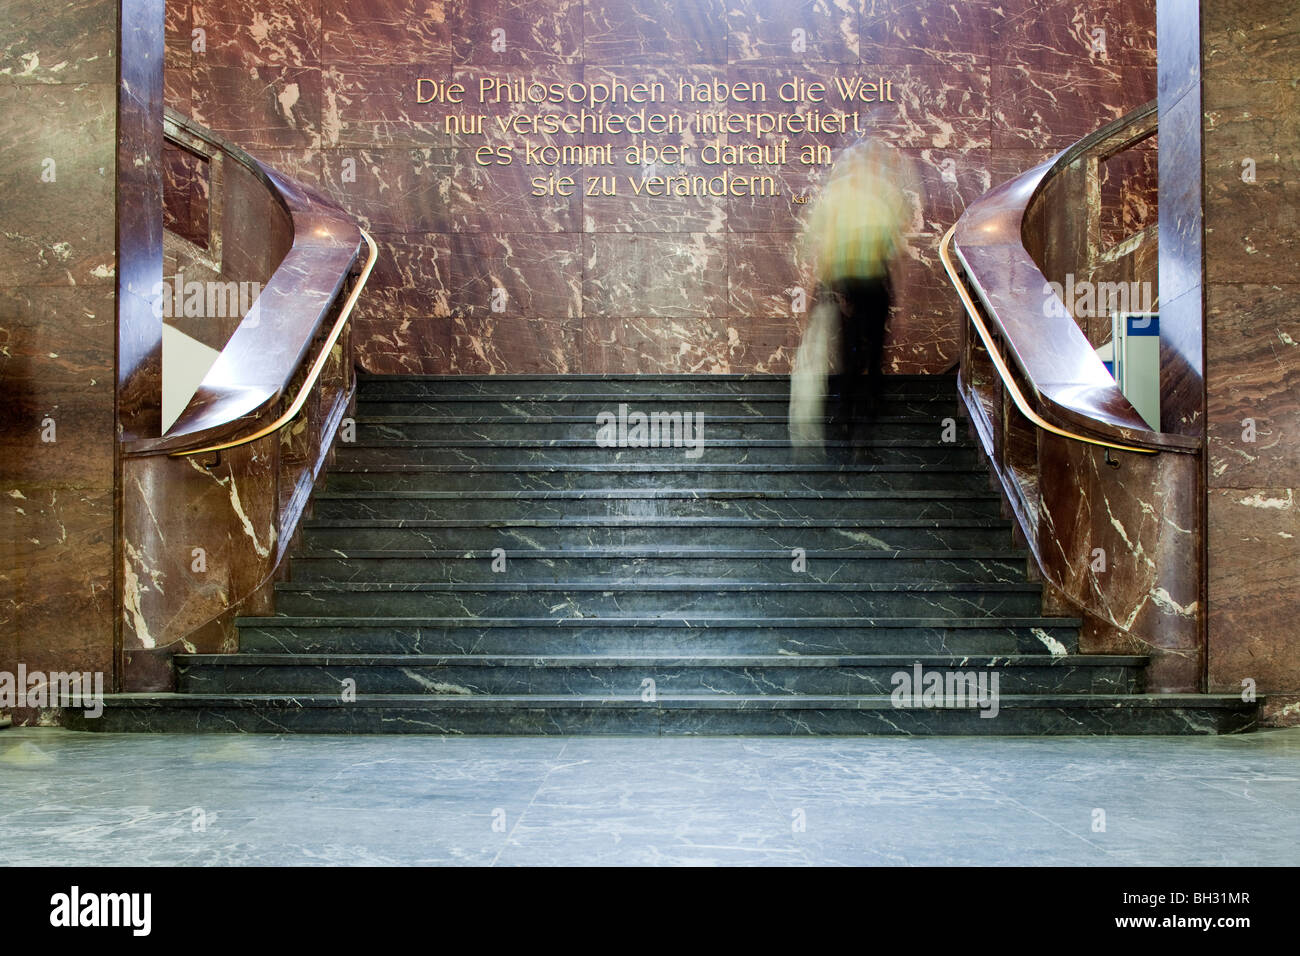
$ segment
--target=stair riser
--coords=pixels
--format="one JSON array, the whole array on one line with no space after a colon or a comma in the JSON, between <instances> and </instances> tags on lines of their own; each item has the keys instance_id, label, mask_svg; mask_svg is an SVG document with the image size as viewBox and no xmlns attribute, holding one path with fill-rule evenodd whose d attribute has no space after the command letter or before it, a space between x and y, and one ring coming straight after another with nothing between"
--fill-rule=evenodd
<instances>
[{"instance_id":1,"label":"stair riser","mask_svg":"<svg viewBox=\"0 0 1300 956\"><path fill-rule=\"evenodd\" d=\"M953 628L949 627L768 627L566 626L456 627L330 626L297 627L249 624L239 627L240 650L249 653L503 654L539 656L559 654L688 655L860 654L1046 654L1045 643L1028 627ZM1044 633L1071 653L1077 652L1077 631L1072 627L1041 628Z\"/></svg>"},{"instance_id":2,"label":"stair riser","mask_svg":"<svg viewBox=\"0 0 1300 956\"><path fill-rule=\"evenodd\" d=\"M422 616L445 617L527 616L554 617L636 615L678 617L703 614L791 617L925 617L952 614L975 617L996 615L1035 616L1041 613L1041 600L1037 591L889 592L829 592L807 591L757 592L729 591L521 591L307 592L281 590L276 593L276 613L289 616Z\"/></svg>"},{"instance_id":3,"label":"stair riser","mask_svg":"<svg viewBox=\"0 0 1300 956\"><path fill-rule=\"evenodd\" d=\"M455 423L425 422L392 422L361 419L357 420L356 439L361 443L392 441L436 441L440 442L515 441L545 442L563 440L596 442L600 428L594 417L579 422ZM749 422L723 421L706 415L701 419L692 419L689 434L692 438L701 433L708 440L788 441L791 435L786 422L757 419ZM881 441L931 441L938 445L943 445L944 426L937 421L899 422L883 421L859 425L861 436ZM679 423L668 436L686 434ZM832 429L822 432L825 438L841 437ZM696 421L702 431L696 432Z\"/></svg>"},{"instance_id":4,"label":"stair riser","mask_svg":"<svg viewBox=\"0 0 1300 956\"><path fill-rule=\"evenodd\" d=\"M647 666L476 666L468 663L451 666L234 666L194 664L178 669L178 690L183 693L212 694L333 694L348 686L360 694L515 695L644 695L652 685L656 693L675 695L732 694L756 696L778 694L849 695L889 695L897 685L893 675L910 670L900 664L881 667L742 667L700 666L659 668ZM1045 666L990 667L983 680L990 681L996 671L998 694L1041 694L1133 693L1140 690L1135 669L1126 666ZM980 674L985 668L953 668L952 674Z\"/></svg>"},{"instance_id":5,"label":"stair riser","mask_svg":"<svg viewBox=\"0 0 1300 956\"><path fill-rule=\"evenodd\" d=\"M593 443L568 446L391 446L342 443L337 446L337 462L344 467L383 468L389 466L505 465L524 471L550 465L672 464L684 467L735 464L796 464L810 459L797 456L789 446L708 445L693 449L682 447L639 448L600 448ZM864 446L854 451L841 448L830 448L825 460L832 463L891 464L921 468L936 465L955 465L974 469L977 453L973 446L935 444L918 447L904 447L896 445Z\"/></svg>"},{"instance_id":6,"label":"stair riser","mask_svg":"<svg viewBox=\"0 0 1300 956\"><path fill-rule=\"evenodd\" d=\"M78 710L64 716L70 727L107 732L288 733L387 733L468 735L761 735L784 736L835 735L927 736L942 735L1110 735L1224 734L1252 729L1256 718L1250 711L1192 707L1122 708L1080 700L1068 709L1056 703L1015 709L1003 706L995 719L981 718L979 709L842 709L790 708L736 709L665 707L654 704L609 708L530 706L491 709L459 706L454 702L408 707L356 704L333 707L156 707L110 706L100 718L87 721Z\"/></svg>"},{"instance_id":7,"label":"stair riser","mask_svg":"<svg viewBox=\"0 0 1300 956\"><path fill-rule=\"evenodd\" d=\"M493 471L471 470L457 471L430 469L426 471L330 471L324 487L333 492L364 491L558 491L618 488L635 489L681 488L727 488L735 490L758 490L778 494L784 491L834 491L945 490L988 491L989 483L985 472L973 470L825 472L801 471L718 471L690 468L674 468L668 471L618 471L596 467L583 471Z\"/></svg>"},{"instance_id":8,"label":"stair riser","mask_svg":"<svg viewBox=\"0 0 1300 956\"><path fill-rule=\"evenodd\" d=\"M405 558L291 558L292 579L296 582L334 581L441 582L455 583L517 581L615 582L651 578L706 578L745 581L788 581L894 583L918 583L925 582L1014 583L1024 581L1025 559L965 559L951 560L899 558L849 561L809 556L804 572L793 571L791 557L769 558L616 558L531 558L509 554L505 572L493 572L490 551L476 557L439 559Z\"/></svg>"},{"instance_id":9,"label":"stair riser","mask_svg":"<svg viewBox=\"0 0 1300 956\"><path fill-rule=\"evenodd\" d=\"M404 416L424 416L447 418L489 417L494 418L579 417L592 420L603 411L616 410L620 403L627 403L631 409L646 412L699 412L709 417L744 417L785 419L789 411L788 395L717 397L682 395L674 398L653 394L595 396L585 399L535 397L522 399L391 400L359 398L356 411L356 418ZM957 414L957 404L952 394L936 398L894 398L881 401L874 415L886 418L906 417L936 422Z\"/></svg>"},{"instance_id":10,"label":"stair riser","mask_svg":"<svg viewBox=\"0 0 1300 956\"><path fill-rule=\"evenodd\" d=\"M810 551L861 550L957 550L1002 549L1011 545L1010 526L974 527L768 528L692 526L610 527L590 526L387 528L309 526L303 534L306 550L489 550L500 546L508 551L533 549L570 550L592 547L719 548L746 550L790 550L798 547Z\"/></svg>"},{"instance_id":11,"label":"stair riser","mask_svg":"<svg viewBox=\"0 0 1300 956\"><path fill-rule=\"evenodd\" d=\"M350 499L317 498L313 510L314 518L325 520L429 520L474 519L521 520L565 519L581 516L670 518L674 517L751 518L756 519L841 518L845 520L903 518L1000 518L1001 502L995 498L874 499L758 498L614 498L593 496L579 499L476 499L471 497L439 499L388 498Z\"/></svg>"}]
</instances>

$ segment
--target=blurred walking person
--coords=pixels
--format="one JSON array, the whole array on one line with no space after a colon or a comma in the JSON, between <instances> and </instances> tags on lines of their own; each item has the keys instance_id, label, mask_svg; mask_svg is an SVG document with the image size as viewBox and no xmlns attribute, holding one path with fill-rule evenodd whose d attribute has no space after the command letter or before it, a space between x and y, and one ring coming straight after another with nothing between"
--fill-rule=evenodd
<instances>
[{"instance_id":1,"label":"blurred walking person","mask_svg":"<svg viewBox=\"0 0 1300 956\"><path fill-rule=\"evenodd\" d=\"M875 413L880 394L883 346L893 297L889 264L903 249L903 231L910 208L906 193L916 190L910 168L902 154L882 140L872 139L853 145L840 156L809 217L804 237L806 254L813 264L820 287L818 300L833 303L839 319L834 352L828 357L835 367L826 369L827 411L832 422L849 441L860 437L856 424Z\"/></svg>"}]
</instances>

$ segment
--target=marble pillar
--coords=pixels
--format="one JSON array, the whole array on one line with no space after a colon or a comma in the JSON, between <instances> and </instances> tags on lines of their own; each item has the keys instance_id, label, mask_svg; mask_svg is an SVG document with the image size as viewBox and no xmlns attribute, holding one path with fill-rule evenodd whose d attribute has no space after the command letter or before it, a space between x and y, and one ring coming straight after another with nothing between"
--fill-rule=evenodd
<instances>
[{"instance_id":1,"label":"marble pillar","mask_svg":"<svg viewBox=\"0 0 1300 956\"><path fill-rule=\"evenodd\" d=\"M1296 500L1300 458L1300 292L1300 152L1300 95L1295 80L1300 51L1300 10L1291 0L1240 0L1231 4L1202 3L1200 14L1200 132L1203 154L1203 279L1207 457L1209 689L1236 693L1246 684L1269 696L1264 718L1274 723L1300 724L1300 599L1295 586L1300 562L1300 503Z\"/></svg>"},{"instance_id":2,"label":"marble pillar","mask_svg":"<svg viewBox=\"0 0 1300 956\"><path fill-rule=\"evenodd\" d=\"M99 671L111 687L114 649L115 304L119 275L114 233L118 140L118 5L116 0L74 0L53 5L32 0L10 0L0 21L0 194L5 225L0 238L0 427L0 669L13 674L21 663L30 672ZM28 708L14 713L20 722L39 722L43 713Z\"/></svg>"}]
</instances>

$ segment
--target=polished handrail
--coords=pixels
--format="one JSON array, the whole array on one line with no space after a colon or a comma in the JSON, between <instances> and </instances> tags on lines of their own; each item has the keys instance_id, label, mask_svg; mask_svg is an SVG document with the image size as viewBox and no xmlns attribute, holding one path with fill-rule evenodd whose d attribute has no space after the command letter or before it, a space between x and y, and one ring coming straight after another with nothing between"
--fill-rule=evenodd
<instances>
[{"instance_id":1,"label":"polished handrail","mask_svg":"<svg viewBox=\"0 0 1300 956\"><path fill-rule=\"evenodd\" d=\"M257 424L281 408L291 383L310 360L311 347L320 337L345 294L348 277L354 275L363 242L370 242L352 218L332 201L256 160L236 145L169 108L165 117L167 138L187 149L211 150L248 171L289 218L292 238L289 248L263 288L252 311L240 322L183 412L164 436L126 441L122 447L126 457L191 454L221 446L235 447L247 443L245 432L255 427L264 436ZM363 279L354 286L350 301L354 304L374 264L369 255ZM292 403L301 411L305 397ZM337 334L331 336L331 348L339 339ZM269 335L275 348L267 348Z\"/></svg>"},{"instance_id":2,"label":"polished handrail","mask_svg":"<svg viewBox=\"0 0 1300 956\"><path fill-rule=\"evenodd\" d=\"M1022 372L1037 418L1057 423L1067 433L1096 439L1090 443L1125 449L1198 453L1204 443L1197 437L1151 429L1122 394L1076 322L1064 309L1054 311L1027 306L1028 294L1051 295L1051 285L1027 246L1024 232L1028 215L1052 179L1084 155L1084 145L1107 155L1152 133L1153 104L1148 104L1097 131L1066 150L986 193L962 214L944 245L950 255L945 267L959 294L968 290L985 308L975 313L997 332L998 356L1006 356ZM950 263L953 258L962 266L960 278ZM975 304L962 302L968 312Z\"/></svg>"},{"instance_id":3,"label":"polished handrail","mask_svg":"<svg viewBox=\"0 0 1300 956\"><path fill-rule=\"evenodd\" d=\"M196 449L171 452L169 457L183 457L218 452L247 444L279 431L290 423L301 411L311 390L314 386L347 322L377 260L378 250L375 241L363 228L360 233L368 247L367 260L340 312L339 316L322 346L295 399L288 409L273 422L242 438L222 442Z\"/></svg>"},{"instance_id":4,"label":"polished handrail","mask_svg":"<svg viewBox=\"0 0 1300 956\"><path fill-rule=\"evenodd\" d=\"M1087 436L1061 428L1049 422L1033 410L1020 389L995 342L958 274L951 258L949 247L956 229L955 225L947 231L939 245L940 258L963 304L972 324L978 333L1003 384L1018 409L1031 423L1044 430L1062 437L1110 449L1145 454L1157 454L1158 450L1121 444Z\"/></svg>"}]
</instances>

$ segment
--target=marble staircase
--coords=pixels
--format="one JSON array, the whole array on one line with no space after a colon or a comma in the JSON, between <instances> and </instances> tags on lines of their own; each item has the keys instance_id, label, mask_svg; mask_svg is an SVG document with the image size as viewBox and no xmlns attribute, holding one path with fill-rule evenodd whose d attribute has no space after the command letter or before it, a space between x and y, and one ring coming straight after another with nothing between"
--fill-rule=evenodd
<instances>
[{"instance_id":1,"label":"marble staircase","mask_svg":"<svg viewBox=\"0 0 1300 956\"><path fill-rule=\"evenodd\" d=\"M176 694L114 694L89 729L266 732L504 734L987 734L1223 733L1250 728L1256 709L1231 696L1145 694L1143 657L1079 654L1078 620L1043 616L1042 599L975 446L958 427L954 378L891 376L867 440L828 443L824 459L793 454L787 437L788 379L773 376L362 377L359 386L355 441L341 445L275 595L275 616L239 620L239 653L178 655ZM698 447L599 447L597 416L632 411L703 415ZM983 695L897 698L900 673L909 680L966 675L978 679Z\"/></svg>"}]
</instances>

